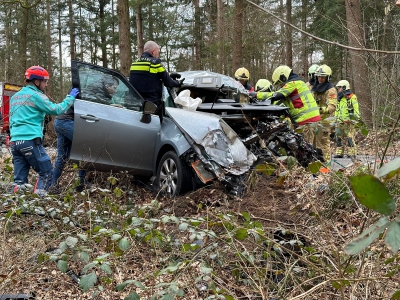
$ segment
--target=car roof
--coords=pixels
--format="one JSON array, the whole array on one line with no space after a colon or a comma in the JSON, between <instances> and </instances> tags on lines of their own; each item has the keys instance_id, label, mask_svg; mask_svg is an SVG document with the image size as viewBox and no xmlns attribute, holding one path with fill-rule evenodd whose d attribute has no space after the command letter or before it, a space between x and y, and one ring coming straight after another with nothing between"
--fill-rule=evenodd
<instances>
[{"instance_id":1,"label":"car roof","mask_svg":"<svg viewBox=\"0 0 400 300\"><path fill-rule=\"evenodd\" d=\"M219 84L217 86L213 86L213 89L216 89L223 85L224 85L224 89L239 90L240 93L247 94L248 92L243 86L240 82L237 81L233 78L226 75L214 72L208 71L195 70L193 71L189 71L179 72L180 75L181 73L181 78L185 78L184 83L183 81L183 86L192 86L196 85L195 78L204 77L218 77L222 80L218 81Z\"/></svg>"}]
</instances>

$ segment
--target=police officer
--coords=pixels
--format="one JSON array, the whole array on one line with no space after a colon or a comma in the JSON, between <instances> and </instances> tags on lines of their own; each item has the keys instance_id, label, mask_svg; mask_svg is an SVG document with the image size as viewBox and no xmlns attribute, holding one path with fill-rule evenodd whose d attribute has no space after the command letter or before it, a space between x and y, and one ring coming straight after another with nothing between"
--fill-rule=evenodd
<instances>
[{"instance_id":1,"label":"police officer","mask_svg":"<svg viewBox=\"0 0 400 300\"><path fill-rule=\"evenodd\" d=\"M21 185L28 183L28 175L31 166L38 173L39 178L35 186L35 193L42 196L47 194L47 189L51 186L52 168L51 161L42 144L44 119L46 114L53 115L59 115L68 109L73 103L79 92L76 88L72 89L70 93L61 103L57 104L51 102L44 92L49 80L49 74L42 66L32 66L25 71L25 86L10 98L10 125L11 139L10 146L13 158L14 170L14 186L13 191L16 192Z\"/></svg>"},{"instance_id":2,"label":"police officer","mask_svg":"<svg viewBox=\"0 0 400 300\"><path fill-rule=\"evenodd\" d=\"M331 81L332 70L328 65L324 64L317 68L315 73L316 81L311 90L319 108L322 119L320 123L321 126L318 126L316 137L316 147L321 149L325 160L329 162L331 154L330 140L329 136L331 132L331 121L324 120L333 115L336 109L337 103L337 92L334 85Z\"/></svg>"},{"instance_id":3,"label":"police officer","mask_svg":"<svg viewBox=\"0 0 400 300\"><path fill-rule=\"evenodd\" d=\"M144 51L140 58L134 61L131 66L129 81L136 90L140 93L143 98L156 104L160 103L162 95L162 87L163 83L167 87L180 87L183 81L183 79L179 81L172 79L164 67L160 58L159 59L160 48L158 44L153 41L147 41L144 46Z\"/></svg>"}]
</instances>

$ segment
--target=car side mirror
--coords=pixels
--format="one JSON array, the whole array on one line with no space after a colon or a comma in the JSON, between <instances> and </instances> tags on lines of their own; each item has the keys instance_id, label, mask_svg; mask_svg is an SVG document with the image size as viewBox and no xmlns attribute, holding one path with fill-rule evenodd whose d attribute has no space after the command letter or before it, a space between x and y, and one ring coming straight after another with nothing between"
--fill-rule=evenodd
<instances>
[{"instance_id":1,"label":"car side mirror","mask_svg":"<svg viewBox=\"0 0 400 300\"><path fill-rule=\"evenodd\" d=\"M143 114L141 120L142 123L146 123L147 124L151 122L151 114L153 114L155 113L157 109L157 105L152 102L148 101L145 101L143 107Z\"/></svg>"}]
</instances>

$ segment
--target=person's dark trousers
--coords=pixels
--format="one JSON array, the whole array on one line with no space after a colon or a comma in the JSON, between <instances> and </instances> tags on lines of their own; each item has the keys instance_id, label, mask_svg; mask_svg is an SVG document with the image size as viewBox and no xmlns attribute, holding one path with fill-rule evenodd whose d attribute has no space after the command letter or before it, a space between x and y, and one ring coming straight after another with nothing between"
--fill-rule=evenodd
<instances>
[{"instance_id":1,"label":"person's dark trousers","mask_svg":"<svg viewBox=\"0 0 400 300\"><path fill-rule=\"evenodd\" d=\"M54 164L53 173L53 177L52 186L57 186L57 182L61 175L65 165L69 158L72 145L73 134L74 130L74 121L72 120L55 119L54 124L54 128L57 135L57 156ZM79 170L79 177L82 184L85 180L86 171L84 170Z\"/></svg>"},{"instance_id":2,"label":"person's dark trousers","mask_svg":"<svg viewBox=\"0 0 400 300\"><path fill-rule=\"evenodd\" d=\"M28 178L30 167L39 174L39 178L36 184L35 192L38 194L43 194L50 186L52 182L52 178L53 170L50 157L46 152L39 138L34 140L23 140L10 142L11 153L13 157L14 173L14 182L16 186L28 183Z\"/></svg>"}]
</instances>

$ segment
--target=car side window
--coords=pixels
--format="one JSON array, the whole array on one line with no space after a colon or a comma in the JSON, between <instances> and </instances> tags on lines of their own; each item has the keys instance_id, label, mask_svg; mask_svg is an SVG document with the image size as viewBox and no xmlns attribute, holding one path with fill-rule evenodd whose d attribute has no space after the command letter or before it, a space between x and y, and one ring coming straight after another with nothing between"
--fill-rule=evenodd
<instances>
[{"instance_id":1,"label":"car side window","mask_svg":"<svg viewBox=\"0 0 400 300\"><path fill-rule=\"evenodd\" d=\"M131 87L127 81L121 74L114 72L110 72L106 70L92 65L80 64L79 71L80 99L106 105L109 105L121 108L138 111L142 110L142 105L143 101L139 94Z\"/></svg>"}]
</instances>

